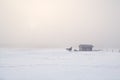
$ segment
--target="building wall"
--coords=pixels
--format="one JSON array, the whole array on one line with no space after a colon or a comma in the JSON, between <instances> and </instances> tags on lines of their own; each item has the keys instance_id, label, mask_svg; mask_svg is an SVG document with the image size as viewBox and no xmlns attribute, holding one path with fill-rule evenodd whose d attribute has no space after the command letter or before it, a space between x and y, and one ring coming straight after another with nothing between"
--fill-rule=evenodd
<instances>
[{"instance_id":1,"label":"building wall","mask_svg":"<svg viewBox=\"0 0 120 80\"><path fill-rule=\"evenodd\" d=\"M92 51L92 48L90 47L85 47L87 48L83 47L78 49L81 51Z\"/></svg>"}]
</instances>

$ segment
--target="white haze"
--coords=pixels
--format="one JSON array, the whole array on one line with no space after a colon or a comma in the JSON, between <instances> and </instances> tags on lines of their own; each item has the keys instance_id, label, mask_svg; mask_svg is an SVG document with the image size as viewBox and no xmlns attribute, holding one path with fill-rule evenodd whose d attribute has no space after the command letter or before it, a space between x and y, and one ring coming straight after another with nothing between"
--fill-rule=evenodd
<instances>
[{"instance_id":1,"label":"white haze","mask_svg":"<svg viewBox=\"0 0 120 80\"><path fill-rule=\"evenodd\" d=\"M98 47L120 48L120 1L118 0L0 0L0 47L30 47L51 48L55 47L54 48L70 46L78 46L78 44L83 43L87 43L96 45Z\"/></svg>"}]
</instances>

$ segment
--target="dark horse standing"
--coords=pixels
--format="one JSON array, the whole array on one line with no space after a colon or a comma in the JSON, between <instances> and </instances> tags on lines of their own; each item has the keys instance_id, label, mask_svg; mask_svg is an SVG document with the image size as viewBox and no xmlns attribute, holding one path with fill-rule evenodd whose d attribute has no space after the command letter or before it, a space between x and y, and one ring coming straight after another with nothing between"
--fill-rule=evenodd
<instances>
[{"instance_id":1,"label":"dark horse standing","mask_svg":"<svg viewBox=\"0 0 120 80\"><path fill-rule=\"evenodd\" d=\"M71 51L72 51L72 47L68 48L66 48L66 50Z\"/></svg>"}]
</instances>

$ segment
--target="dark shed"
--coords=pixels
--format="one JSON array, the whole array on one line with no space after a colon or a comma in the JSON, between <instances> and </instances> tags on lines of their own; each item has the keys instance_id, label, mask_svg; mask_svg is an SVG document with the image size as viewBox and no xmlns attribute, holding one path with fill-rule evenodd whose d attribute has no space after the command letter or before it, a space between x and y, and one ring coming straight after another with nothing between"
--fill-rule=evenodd
<instances>
[{"instance_id":1,"label":"dark shed","mask_svg":"<svg viewBox=\"0 0 120 80\"><path fill-rule=\"evenodd\" d=\"M92 48L95 46L88 44L82 44L80 45L79 46L79 51L92 51Z\"/></svg>"}]
</instances>

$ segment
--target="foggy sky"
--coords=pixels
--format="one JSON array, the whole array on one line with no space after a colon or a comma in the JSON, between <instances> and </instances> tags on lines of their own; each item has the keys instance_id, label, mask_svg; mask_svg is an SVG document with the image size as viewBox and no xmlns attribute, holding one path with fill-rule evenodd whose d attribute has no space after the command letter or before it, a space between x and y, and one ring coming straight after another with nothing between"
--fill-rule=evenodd
<instances>
[{"instance_id":1,"label":"foggy sky","mask_svg":"<svg viewBox=\"0 0 120 80\"><path fill-rule=\"evenodd\" d=\"M75 47L82 43L83 44L93 44L97 47L114 48L120 48L120 0L0 0L0 47L30 47L51 48L60 48L64 47L73 46Z\"/></svg>"}]
</instances>

